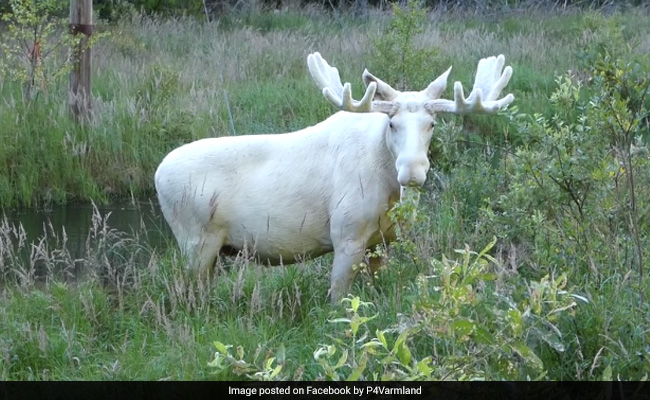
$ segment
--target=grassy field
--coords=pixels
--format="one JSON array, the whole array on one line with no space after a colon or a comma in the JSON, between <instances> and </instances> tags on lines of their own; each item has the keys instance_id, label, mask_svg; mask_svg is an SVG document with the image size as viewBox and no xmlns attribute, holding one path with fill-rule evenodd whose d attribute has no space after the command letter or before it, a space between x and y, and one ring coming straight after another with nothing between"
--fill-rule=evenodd
<instances>
[{"instance_id":1,"label":"grassy field","mask_svg":"<svg viewBox=\"0 0 650 400\"><path fill-rule=\"evenodd\" d=\"M355 296L337 308L327 301L331 255L296 266L268 269L236 258L209 283L186 277L174 243L162 250L147 245L145 231L136 236L116 231L97 213L83 257L74 260L65 249L66 233L50 230L34 245L25 242L21 227L3 221L0 233L0 380L76 379L380 379L641 379L647 377L650 327L650 288L646 272L650 202L650 169L647 148L647 60L641 56L650 53L650 20L644 8L608 15L595 11L569 11L559 14L512 12L486 16L429 14L423 31L411 41L414 48L433 56L424 63L406 64L401 75L379 55L392 15L375 13L363 22L309 10L230 17L208 25L191 19L161 19L137 16L103 28L109 34L94 49L94 101L92 122L80 127L68 118L65 82L48 82L36 101L24 104L20 86L5 78L0 84L0 203L4 208L44 206L64 201L106 201L115 197L140 197L153 194L153 172L164 155L179 144L207 136L280 132L312 125L334 112L307 76L306 54L319 50L361 94L361 73L365 67L383 79L420 89L453 64L452 79L470 85L479 57L503 53L515 72L508 88L515 96L516 108L496 117L444 117L436 129L439 139L432 149L434 167L420 200L417 222L391 250L388 267L372 278L362 271L354 284ZM406 202L401 212L410 213L414 204Z\"/></svg>"},{"instance_id":2,"label":"grassy field","mask_svg":"<svg viewBox=\"0 0 650 400\"><path fill-rule=\"evenodd\" d=\"M378 56L376 42L382 38L390 20L388 15L373 15L365 22L313 13L262 14L205 24L188 19L164 20L137 16L113 26L99 26L111 35L99 41L94 50L94 119L85 128L74 125L68 115L66 79L38 84L40 97L26 106L21 100L21 87L4 78L0 87L0 118L3 147L0 151L0 203L3 207L38 206L75 200L86 201L152 194L152 172L165 154L181 143L202 137L232 134L230 114L236 134L282 132L314 124L332 113L332 108L317 91L306 70L306 55L317 50L341 70L343 79L351 81L356 94L362 92L361 75L365 66L387 80L399 80L418 90L453 64L452 78L469 86L479 58L502 52L517 72L508 88L516 94L518 107L524 112L544 112L556 75L579 68L577 54L591 47L639 42L635 50L641 54L648 50L647 23L637 12L605 19L597 14L541 15L505 14L483 19L471 16L432 15L423 33L414 37L414 47L429 50L434 56L423 65L409 66L404 76L390 77L391 67ZM499 119L486 119L481 134L499 136L503 129L494 129ZM610 31L625 20L618 44L610 41Z\"/></svg>"}]
</instances>

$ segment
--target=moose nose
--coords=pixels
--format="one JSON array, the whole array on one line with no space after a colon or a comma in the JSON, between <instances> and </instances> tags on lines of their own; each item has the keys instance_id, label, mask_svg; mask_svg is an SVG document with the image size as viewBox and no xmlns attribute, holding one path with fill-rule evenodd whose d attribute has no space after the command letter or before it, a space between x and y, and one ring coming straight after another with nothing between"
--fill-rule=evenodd
<instances>
[{"instance_id":1,"label":"moose nose","mask_svg":"<svg viewBox=\"0 0 650 400\"><path fill-rule=\"evenodd\" d=\"M413 186L422 186L426 179L426 175L429 168L429 160L425 157L412 159L408 162L398 159L396 165L398 174L397 178L400 185L404 187Z\"/></svg>"},{"instance_id":2,"label":"moose nose","mask_svg":"<svg viewBox=\"0 0 650 400\"><path fill-rule=\"evenodd\" d=\"M401 186L406 187L419 187L423 185L426 179L426 169L419 169L417 170L406 171L403 173L398 173L398 181Z\"/></svg>"}]
</instances>

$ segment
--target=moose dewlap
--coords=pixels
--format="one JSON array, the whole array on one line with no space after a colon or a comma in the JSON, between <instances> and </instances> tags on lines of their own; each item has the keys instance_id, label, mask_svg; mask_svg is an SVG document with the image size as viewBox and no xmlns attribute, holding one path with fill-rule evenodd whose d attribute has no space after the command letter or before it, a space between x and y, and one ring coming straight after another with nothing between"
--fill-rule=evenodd
<instances>
[{"instance_id":1,"label":"moose dewlap","mask_svg":"<svg viewBox=\"0 0 650 400\"><path fill-rule=\"evenodd\" d=\"M394 240L395 236L387 211L399 200L404 187L424 185L430 165L427 155L437 113L495 113L515 100L512 94L498 98L512 75L512 67L504 67L504 56L491 57L479 60L474 86L467 99L459 81L454 84L454 100L441 99L451 68L438 77L425 90L400 92L366 71L362 75L367 90L360 101L352 99L350 83L342 84L337 69L331 66L316 52L307 57L309 71L325 97L341 110L320 123L296 132L271 135L253 135L202 139L179 147L166 156L155 173L155 184L162 211L189 263L188 268L201 273L210 273L220 253L246 250L262 263L287 264L334 251L330 293L333 303L347 294L355 274L353 266L362 262L366 249Z\"/></svg>"}]
</instances>

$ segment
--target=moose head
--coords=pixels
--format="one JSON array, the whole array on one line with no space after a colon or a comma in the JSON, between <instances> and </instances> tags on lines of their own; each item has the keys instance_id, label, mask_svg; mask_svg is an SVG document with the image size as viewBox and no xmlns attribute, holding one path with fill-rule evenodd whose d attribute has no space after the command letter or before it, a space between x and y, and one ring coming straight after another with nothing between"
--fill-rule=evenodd
<instances>
[{"instance_id":1,"label":"moose head","mask_svg":"<svg viewBox=\"0 0 650 400\"><path fill-rule=\"evenodd\" d=\"M436 114L444 112L458 114L486 114L495 113L512 102L515 97L511 94L499 99L501 92L512 76L512 68L509 66L504 69L505 59L503 55L489 57L479 60L473 89L466 98L461 82L454 83L454 100L441 99L446 87L451 67L421 91L399 91L373 75L366 69L362 76L367 89L362 99L357 101L352 98L350 83L342 84L338 70L327 63L317 51L309 55L307 60L310 74L328 101L342 110L353 112L377 112L386 114L390 119L386 135L386 145L394 158L398 181L403 191L407 186L423 186L430 166L427 153L433 132Z\"/></svg>"}]
</instances>

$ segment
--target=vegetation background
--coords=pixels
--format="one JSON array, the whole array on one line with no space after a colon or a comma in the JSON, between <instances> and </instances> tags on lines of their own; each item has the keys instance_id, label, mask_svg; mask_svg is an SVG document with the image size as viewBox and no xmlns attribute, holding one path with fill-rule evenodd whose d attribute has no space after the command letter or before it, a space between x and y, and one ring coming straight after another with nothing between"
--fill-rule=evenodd
<instances>
[{"instance_id":1,"label":"vegetation background","mask_svg":"<svg viewBox=\"0 0 650 400\"><path fill-rule=\"evenodd\" d=\"M197 281L185 275L176 245L156 249L147 242L147 232L118 232L107 225L107 217L96 212L83 256L71 257L65 231L46 226L38 242L29 244L23 228L4 219L0 232L0 379L433 379L646 380L650 323L648 272L650 173L648 133L650 26L648 8L634 2L542 2L490 1L374 4L354 14L355 4L266 4L195 2L98 2L97 40L94 44L93 115L81 126L70 118L67 107L65 9L53 1L0 1L2 14L0 45L0 204L4 209L39 207L74 201L103 203L117 198L140 198L153 195L152 173L164 155L177 145L206 136L282 132L314 124L334 112L310 80L305 65L306 54L319 50L361 94L363 67L398 87L422 88L452 64L452 79L471 85L478 58L503 53L515 72L507 90L516 95L515 106L498 116L442 117L430 152L434 166L418 206L408 199L393 212L402 225L402 240L392 246L387 267L371 277L361 268L353 293L340 307L331 307L326 298L331 256L270 270L237 257L212 282ZM39 41L41 58L33 57L34 42Z\"/></svg>"}]
</instances>

